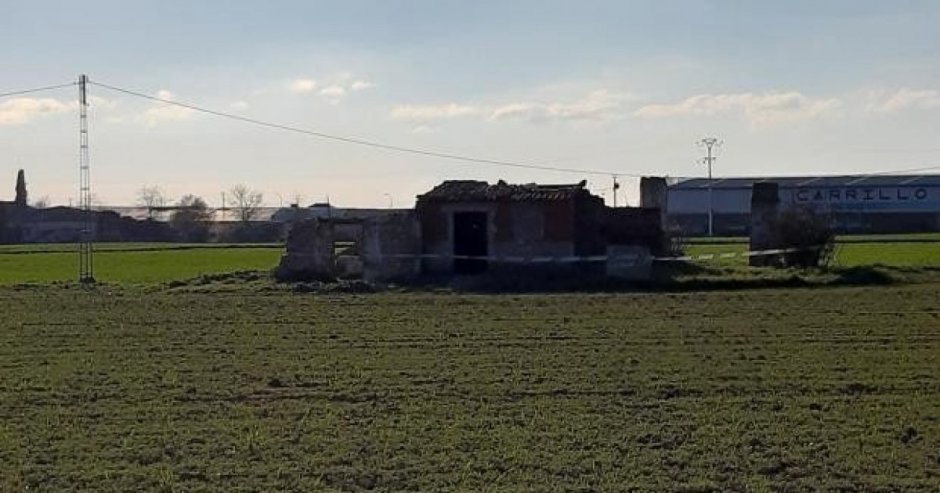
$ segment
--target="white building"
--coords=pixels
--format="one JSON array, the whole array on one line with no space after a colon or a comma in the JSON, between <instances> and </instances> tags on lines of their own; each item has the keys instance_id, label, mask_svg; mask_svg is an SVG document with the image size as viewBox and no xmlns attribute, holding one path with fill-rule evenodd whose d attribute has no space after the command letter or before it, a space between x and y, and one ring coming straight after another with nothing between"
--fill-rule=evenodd
<instances>
[{"instance_id":1,"label":"white building","mask_svg":"<svg viewBox=\"0 0 940 493\"><path fill-rule=\"evenodd\" d=\"M710 189L715 235L735 235L746 234L749 228L751 189L754 182L774 182L779 183L781 206L810 206L822 213L830 214L838 230L845 232L863 232L880 233L940 231L940 175L871 175L867 176L771 177L749 178L686 179L668 186L668 220L689 235L701 235L707 232Z\"/></svg>"}]
</instances>

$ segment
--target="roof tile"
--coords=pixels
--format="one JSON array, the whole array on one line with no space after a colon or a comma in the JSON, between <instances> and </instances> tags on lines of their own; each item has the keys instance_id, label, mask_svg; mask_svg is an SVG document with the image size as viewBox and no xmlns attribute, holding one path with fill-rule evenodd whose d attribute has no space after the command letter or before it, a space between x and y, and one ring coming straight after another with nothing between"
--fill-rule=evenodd
<instances>
[{"instance_id":1,"label":"roof tile","mask_svg":"<svg viewBox=\"0 0 940 493\"><path fill-rule=\"evenodd\" d=\"M492 185L484 181L462 180L447 180L424 194L418 196L418 201L443 201L447 202L466 201L560 201L569 200L583 194L591 194L586 188L586 180L576 184L543 185L537 184L509 184L501 180L497 183Z\"/></svg>"}]
</instances>

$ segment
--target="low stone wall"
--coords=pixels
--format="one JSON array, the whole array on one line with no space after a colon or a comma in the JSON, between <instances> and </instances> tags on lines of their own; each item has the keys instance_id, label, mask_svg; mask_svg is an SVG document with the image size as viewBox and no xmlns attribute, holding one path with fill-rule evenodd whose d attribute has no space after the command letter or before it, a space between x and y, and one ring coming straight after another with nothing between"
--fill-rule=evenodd
<instances>
[{"instance_id":1,"label":"low stone wall","mask_svg":"<svg viewBox=\"0 0 940 493\"><path fill-rule=\"evenodd\" d=\"M363 277L370 281L408 280L419 276L421 271L421 262L418 256L421 252L421 235L419 222L412 211L367 218L363 221L361 241L359 247L362 264Z\"/></svg>"},{"instance_id":2,"label":"low stone wall","mask_svg":"<svg viewBox=\"0 0 940 493\"><path fill-rule=\"evenodd\" d=\"M606 274L608 278L635 281L649 280L652 276L652 256L649 248L643 246L627 245L610 245L607 249L607 253Z\"/></svg>"}]
</instances>

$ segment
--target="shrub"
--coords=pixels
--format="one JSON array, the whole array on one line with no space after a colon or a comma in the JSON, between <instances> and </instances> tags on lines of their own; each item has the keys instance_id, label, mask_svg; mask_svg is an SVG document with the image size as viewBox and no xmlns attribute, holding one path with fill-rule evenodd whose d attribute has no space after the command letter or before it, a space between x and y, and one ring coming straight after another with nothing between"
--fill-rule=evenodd
<instances>
[{"instance_id":1,"label":"shrub","mask_svg":"<svg viewBox=\"0 0 940 493\"><path fill-rule=\"evenodd\" d=\"M778 263L785 267L805 267L827 266L833 257L835 235L828 215L822 214L810 207L792 207L781 212L774 221L770 228L772 244L781 249L795 249L796 251L786 253L778 256Z\"/></svg>"}]
</instances>

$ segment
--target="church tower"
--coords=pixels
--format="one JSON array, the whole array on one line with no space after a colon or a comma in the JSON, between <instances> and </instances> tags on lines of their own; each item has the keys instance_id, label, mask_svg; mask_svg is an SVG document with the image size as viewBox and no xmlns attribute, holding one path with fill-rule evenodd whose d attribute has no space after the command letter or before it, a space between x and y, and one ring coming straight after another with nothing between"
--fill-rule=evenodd
<instances>
[{"instance_id":1,"label":"church tower","mask_svg":"<svg viewBox=\"0 0 940 493\"><path fill-rule=\"evenodd\" d=\"M27 191L25 179L25 175L24 170L20 169L17 175L16 190L15 201L15 205L19 207L25 207L27 204Z\"/></svg>"}]
</instances>

